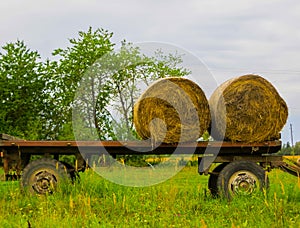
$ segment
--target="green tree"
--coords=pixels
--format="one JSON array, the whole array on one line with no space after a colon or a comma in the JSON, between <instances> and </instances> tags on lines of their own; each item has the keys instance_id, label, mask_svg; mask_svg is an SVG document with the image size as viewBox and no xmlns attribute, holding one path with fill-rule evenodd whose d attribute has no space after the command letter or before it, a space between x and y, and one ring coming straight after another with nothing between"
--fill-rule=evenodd
<instances>
[{"instance_id":1,"label":"green tree","mask_svg":"<svg viewBox=\"0 0 300 228\"><path fill-rule=\"evenodd\" d=\"M296 155L300 155L300 142L296 142L295 146L294 147L294 154Z\"/></svg>"},{"instance_id":2,"label":"green tree","mask_svg":"<svg viewBox=\"0 0 300 228\"><path fill-rule=\"evenodd\" d=\"M65 49L57 49L52 53L61 58L57 63L57 72L54 77L52 89L56 91L55 97L62 99L60 103L55 101L57 108L52 111L61 117L55 126L59 126L58 122L63 123L58 130L58 136L64 138L72 135L71 118L71 109L75 110L74 121L78 124L76 132L79 132L81 139L85 139L85 135L90 135L94 138L92 129L96 129L97 135L95 138L106 139L114 139L125 140L132 139L134 135L134 130L132 120L132 113L134 102L140 93L138 86L141 82L147 85L151 82L159 78L171 76L183 76L189 74L188 70L176 66L182 61L179 55L174 54L164 55L161 51L157 51L155 56L148 57L141 53L140 49L125 41L122 42L120 50L114 51L114 45L110 40L113 34L101 29L93 31L90 27L87 32L79 32L79 39L70 39L71 46ZM118 113L120 117L116 118L110 112L113 110Z\"/></svg>"},{"instance_id":3,"label":"green tree","mask_svg":"<svg viewBox=\"0 0 300 228\"><path fill-rule=\"evenodd\" d=\"M189 74L188 70L177 66L182 62L181 57L176 54L165 54L158 49L154 56L147 56L141 53L140 49L125 41L122 42L120 50L114 51L114 44L111 40L113 34L103 29L94 30L90 27L87 32L79 32L79 37L69 40L70 46L64 49L59 48L53 51L53 56L59 60L51 60L41 61L39 53L28 48L22 40L15 43L9 43L2 47L0 54L0 79L1 89L0 93L2 100L0 110L0 131L27 139L74 139L72 121L72 110L76 110L77 115L73 116L73 122L82 122L78 129L83 136L90 134L93 128L97 130L97 138L104 139L120 139L127 140L136 138L132 121L132 114L134 102L141 92L139 85L144 84L146 86L156 79L171 76L183 76ZM114 116L111 112L118 113L119 117Z\"/></svg>"},{"instance_id":4,"label":"green tree","mask_svg":"<svg viewBox=\"0 0 300 228\"><path fill-rule=\"evenodd\" d=\"M2 47L2 51L0 53L0 81L1 87L0 94L1 98L0 115L0 131L9 134L23 138L30 139L42 139L45 133L41 127L44 123L45 119L43 115L45 107L44 101L45 101L44 93L45 79L42 73L43 69L43 65L40 60L40 56L38 52L30 50L23 41L17 41L14 43L8 43Z\"/></svg>"},{"instance_id":5,"label":"green tree","mask_svg":"<svg viewBox=\"0 0 300 228\"><path fill-rule=\"evenodd\" d=\"M49 84L49 90L54 91L52 99L53 109L53 126L55 126L54 133L54 138L67 139L73 138L73 134L71 125L72 119L72 113L71 111L74 106L74 99L77 88L88 68L92 66L96 60L112 50L114 45L110 40L113 34L103 29L96 29L94 32L90 26L87 32L79 31L79 38L69 40L71 46L64 49L58 49L54 50L53 55L61 59L57 62L51 63L55 70L52 74L52 83ZM92 88L96 94L95 82L96 78L92 77L86 79L90 82L91 89ZM103 94L103 98L101 101L105 102L107 98L106 94ZM108 126L103 124L102 128L104 132L110 130L104 128ZM96 110L95 108L93 117L97 122L96 114L95 116ZM108 122L104 115L102 122Z\"/></svg>"},{"instance_id":6,"label":"green tree","mask_svg":"<svg viewBox=\"0 0 300 228\"><path fill-rule=\"evenodd\" d=\"M128 140L136 138L137 136L134 129L132 118L134 103L142 92L140 88L143 83L146 87L152 82L158 79L173 76L181 77L189 74L190 72L184 68L176 66L182 62L180 56L173 54L164 55L161 50L157 50L154 56L147 56L142 53L139 47L135 46L123 40L120 50L115 53L110 53L109 58L111 63L113 62L115 71L111 74L110 83L111 91L113 95L111 100L112 100L114 110L119 113L118 120L113 119L115 134L119 140Z\"/></svg>"},{"instance_id":7,"label":"green tree","mask_svg":"<svg viewBox=\"0 0 300 228\"><path fill-rule=\"evenodd\" d=\"M288 155L293 153L293 148L291 147L289 142L286 142L288 143L282 145L282 149L277 153L279 154Z\"/></svg>"}]
</instances>

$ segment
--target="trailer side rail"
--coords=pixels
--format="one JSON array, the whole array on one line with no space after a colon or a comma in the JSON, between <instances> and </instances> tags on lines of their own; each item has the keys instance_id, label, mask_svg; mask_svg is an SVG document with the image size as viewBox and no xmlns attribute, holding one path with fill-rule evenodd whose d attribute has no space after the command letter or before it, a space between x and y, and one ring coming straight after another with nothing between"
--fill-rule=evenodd
<instances>
[{"instance_id":1,"label":"trailer side rail","mask_svg":"<svg viewBox=\"0 0 300 228\"><path fill-rule=\"evenodd\" d=\"M0 141L0 149L8 151L21 151L22 153L41 154L47 153L56 154L71 154L78 153L80 150L92 153L101 154L107 152L112 155L147 155L154 154L152 155L172 154L176 151L180 154L200 154L209 153L211 148L212 153L225 154L240 155L251 154L249 155L270 154L279 151L281 147L281 141L274 141L259 143L220 142L218 141L192 143L166 144L154 145L147 141L130 141L126 142L118 141L32 141L10 140L6 140L4 141Z\"/></svg>"}]
</instances>

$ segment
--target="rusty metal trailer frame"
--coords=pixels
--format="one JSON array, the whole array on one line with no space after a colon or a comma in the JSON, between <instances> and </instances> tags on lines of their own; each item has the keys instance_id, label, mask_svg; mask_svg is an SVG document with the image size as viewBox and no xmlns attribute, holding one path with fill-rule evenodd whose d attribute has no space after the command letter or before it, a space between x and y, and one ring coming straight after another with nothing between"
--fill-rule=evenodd
<instances>
[{"instance_id":1,"label":"rusty metal trailer frame","mask_svg":"<svg viewBox=\"0 0 300 228\"><path fill-rule=\"evenodd\" d=\"M215 141L191 143L171 144L161 144L157 146L153 145L149 142L141 141L129 141L125 142L113 141L27 141L18 139L4 134L0 134L0 150L4 168L6 179L10 178L10 170L16 170L15 177L22 177L22 172L26 166L30 164L30 159L32 155L41 155L44 157L52 157L59 162L59 155L75 155L76 159L76 167L66 164L68 169L79 171L84 171L87 165L85 161L89 156L96 155L109 154L114 157L121 155L170 155L174 153L178 153L178 147L181 154L194 154L198 155L198 172L201 174L210 174L211 178L210 188L214 188L217 183L217 178L226 165L232 163L236 164L234 169L244 162L255 163L259 164L264 170L271 170L274 168L279 168L295 176L299 176L300 170L300 166L295 162L287 162L284 156L273 155L281 149L281 141L271 141L259 143L221 142ZM210 165L205 168L201 166L203 159L209 159L209 157L213 157L212 163L221 163L220 167L212 171ZM245 177L241 178L238 173L235 181L245 182ZM80 152L81 150L85 151L84 156Z\"/></svg>"},{"instance_id":2,"label":"rusty metal trailer frame","mask_svg":"<svg viewBox=\"0 0 300 228\"><path fill-rule=\"evenodd\" d=\"M58 160L60 155L75 155L78 160L86 159L90 155L100 155L109 153L112 157L116 157L118 155L168 155L173 154L176 149L180 149L180 154L194 154L199 155L201 159L206 150L210 148L214 151L214 148L218 153L214 162L217 163L230 162L236 160L250 160L258 162L267 162L271 159L267 155L275 153L279 151L281 147L281 143L279 141L275 141L260 143L248 143L216 142L202 142L194 143L172 144L161 144L157 147L153 146L150 142L136 141L121 142L117 141L28 141L8 138L8 140L0 140L0 154L3 160L4 166L4 170L8 168L10 163L14 162L17 167L19 173L28 163L31 155L42 155L48 157L53 155L56 160ZM84 151L84 158L82 158L80 151ZM83 165L82 161L78 162ZM6 173L9 171L5 170ZM267 156L262 156L264 154ZM271 160L273 161L273 156Z\"/></svg>"}]
</instances>

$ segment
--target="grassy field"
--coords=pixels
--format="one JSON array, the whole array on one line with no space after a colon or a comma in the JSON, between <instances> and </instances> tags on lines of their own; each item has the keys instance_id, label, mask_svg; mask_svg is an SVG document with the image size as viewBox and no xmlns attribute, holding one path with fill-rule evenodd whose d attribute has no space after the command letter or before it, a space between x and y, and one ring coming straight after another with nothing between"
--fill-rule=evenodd
<instances>
[{"instance_id":1,"label":"grassy field","mask_svg":"<svg viewBox=\"0 0 300 228\"><path fill-rule=\"evenodd\" d=\"M254 195L235 198L230 202L225 199L212 197L207 188L207 177L198 175L196 167L186 167L173 178L163 183L150 187L137 188L118 185L103 179L91 170L81 174L81 181L71 185L63 186L56 194L45 196L32 196L21 193L18 182L0 182L0 227L123 227L300 227L300 179L274 169L269 175L271 184L269 192Z\"/></svg>"}]
</instances>

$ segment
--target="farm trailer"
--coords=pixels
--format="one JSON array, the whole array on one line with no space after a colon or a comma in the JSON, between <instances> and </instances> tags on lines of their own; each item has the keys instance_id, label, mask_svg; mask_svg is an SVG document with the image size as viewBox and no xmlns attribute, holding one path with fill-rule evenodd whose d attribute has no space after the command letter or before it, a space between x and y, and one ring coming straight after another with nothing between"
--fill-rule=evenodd
<instances>
[{"instance_id":1,"label":"farm trailer","mask_svg":"<svg viewBox=\"0 0 300 228\"><path fill-rule=\"evenodd\" d=\"M88 165L86 161L94 155L100 156L109 153L114 159L118 155L170 155L174 153L185 155L193 153L198 156L198 170L199 174L209 175L208 183L208 187L213 195L223 194L229 198L236 194L243 193L249 194L256 190L261 190L269 185L269 180L266 173L274 168L278 168L295 176L299 176L300 171L300 167L299 163L288 160L288 157L275 155L281 148L281 141L271 141L259 143L221 142L215 141L191 143L171 144L161 144L155 147L149 142L137 141L120 142L118 141L27 141L18 139L5 134L0 134L0 148L4 171L6 180L21 177L21 186L34 193L43 194L53 191L53 186L57 186L61 182L66 179L76 177L76 173L85 171ZM76 159L75 166L59 160L62 155L74 155ZM31 160L34 155L38 155L39 159ZM83 155L80 153L81 149L85 151ZM218 162L218 165L211 165Z\"/></svg>"}]
</instances>

